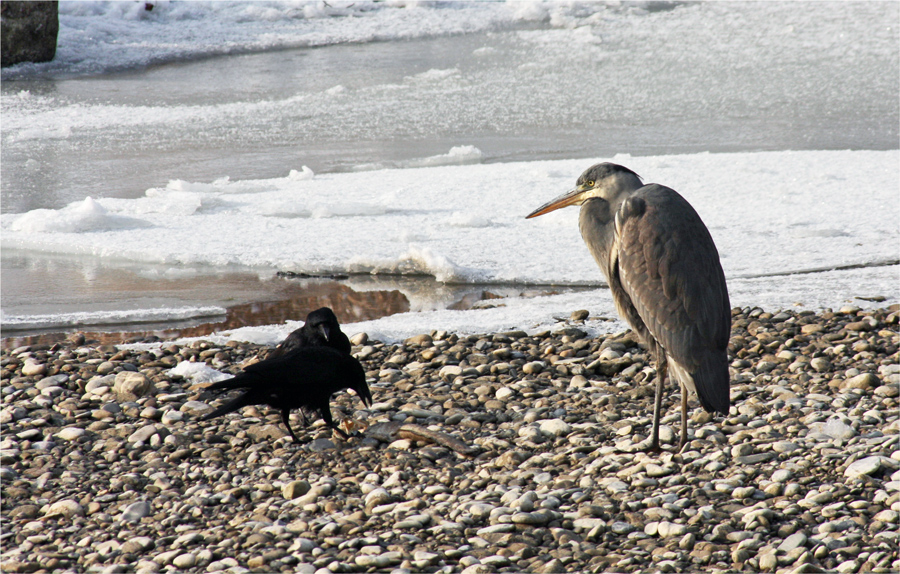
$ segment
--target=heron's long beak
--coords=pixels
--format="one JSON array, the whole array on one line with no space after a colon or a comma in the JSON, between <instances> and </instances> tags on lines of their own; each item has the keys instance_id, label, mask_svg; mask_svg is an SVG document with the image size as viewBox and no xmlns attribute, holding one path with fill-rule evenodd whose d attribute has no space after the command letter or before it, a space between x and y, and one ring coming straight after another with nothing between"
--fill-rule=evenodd
<instances>
[{"instance_id":1,"label":"heron's long beak","mask_svg":"<svg viewBox=\"0 0 900 574\"><path fill-rule=\"evenodd\" d=\"M582 185L574 189L559 196L530 213L526 218L533 218L570 205L580 205L583 199L583 195L587 190Z\"/></svg>"}]
</instances>

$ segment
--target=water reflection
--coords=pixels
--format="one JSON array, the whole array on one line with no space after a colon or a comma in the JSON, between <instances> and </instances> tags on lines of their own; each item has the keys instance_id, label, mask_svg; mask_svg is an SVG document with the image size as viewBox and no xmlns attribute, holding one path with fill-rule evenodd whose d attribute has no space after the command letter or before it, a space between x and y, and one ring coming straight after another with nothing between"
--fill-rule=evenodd
<instances>
[{"instance_id":1,"label":"water reflection","mask_svg":"<svg viewBox=\"0 0 900 574\"><path fill-rule=\"evenodd\" d=\"M273 301L259 301L230 306L223 320L210 322L196 319L175 323L156 323L108 326L105 331L89 331L85 333L85 338L101 344L157 338L163 340L185 337L200 337L214 332L248 326L280 324L288 320L302 320L309 311L325 306L332 307L342 324L376 319L385 316L409 311L410 307L408 298L398 290L385 290L357 292L345 285L334 281L310 284L302 295L288 299ZM82 326L46 333L4 338L2 344L4 348L13 348L24 345L53 344L64 340L72 333L84 330Z\"/></svg>"},{"instance_id":2,"label":"water reflection","mask_svg":"<svg viewBox=\"0 0 900 574\"><path fill-rule=\"evenodd\" d=\"M336 278L288 276L242 270L222 270L128 263L113 267L94 258L41 256L12 251L3 252L3 313L7 316L63 315L87 311L111 311L133 309L159 309L215 305L226 309L222 315L141 323L96 324L80 323L66 327L14 329L6 326L0 332L3 349L26 345L50 345L64 340L73 332L84 332L87 339L102 344L158 338L162 340L209 335L214 332L249 326L281 324L289 320L303 320L309 311L325 306L331 307L343 324L377 319L398 313L444 309L463 310L493 306L493 300L505 297L529 297L588 288L509 285L447 285L427 276L389 276L353 275Z\"/></svg>"}]
</instances>

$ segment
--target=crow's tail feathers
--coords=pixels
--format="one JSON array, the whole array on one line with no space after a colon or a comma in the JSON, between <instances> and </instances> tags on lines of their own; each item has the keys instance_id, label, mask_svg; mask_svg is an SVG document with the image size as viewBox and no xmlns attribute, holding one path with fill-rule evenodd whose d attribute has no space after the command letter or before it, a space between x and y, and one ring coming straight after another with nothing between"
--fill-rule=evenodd
<instances>
[{"instance_id":1,"label":"crow's tail feathers","mask_svg":"<svg viewBox=\"0 0 900 574\"><path fill-rule=\"evenodd\" d=\"M251 396L251 393L247 392L242 394L209 413L202 416L199 420L209 420L237 410L245 406L255 404L255 402Z\"/></svg>"},{"instance_id":2,"label":"crow's tail feathers","mask_svg":"<svg viewBox=\"0 0 900 574\"><path fill-rule=\"evenodd\" d=\"M247 374L242 372L231 378L211 384L204 389L204 393L217 393L239 388L245 388L251 385L251 378Z\"/></svg>"}]
</instances>

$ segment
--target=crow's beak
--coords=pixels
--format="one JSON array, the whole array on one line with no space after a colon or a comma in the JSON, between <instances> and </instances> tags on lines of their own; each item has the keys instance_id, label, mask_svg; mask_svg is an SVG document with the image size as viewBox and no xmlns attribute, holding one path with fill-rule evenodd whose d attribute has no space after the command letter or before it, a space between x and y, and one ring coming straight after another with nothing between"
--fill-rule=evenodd
<instances>
[{"instance_id":1,"label":"crow's beak","mask_svg":"<svg viewBox=\"0 0 900 574\"><path fill-rule=\"evenodd\" d=\"M331 342L331 329L327 324L323 324L318 327L318 328L327 341Z\"/></svg>"},{"instance_id":2,"label":"crow's beak","mask_svg":"<svg viewBox=\"0 0 900 574\"><path fill-rule=\"evenodd\" d=\"M371 407L372 403L372 397L367 383L363 382L362 388L355 389L358 395L363 402L366 407Z\"/></svg>"}]
</instances>

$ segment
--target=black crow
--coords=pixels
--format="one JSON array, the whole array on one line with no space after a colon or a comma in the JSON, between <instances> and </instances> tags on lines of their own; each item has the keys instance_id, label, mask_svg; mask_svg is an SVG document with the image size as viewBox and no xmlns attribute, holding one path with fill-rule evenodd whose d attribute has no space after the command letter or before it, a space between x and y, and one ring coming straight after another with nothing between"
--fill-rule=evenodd
<instances>
[{"instance_id":1,"label":"black crow","mask_svg":"<svg viewBox=\"0 0 900 574\"><path fill-rule=\"evenodd\" d=\"M341 331L339 322L331 308L323 307L309 313L303 326L289 334L289 336L267 355L267 359L277 357L299 348L320 346L331 347L347 354L351 353L351 344L347 336Z\"/></svg>"},{"instance_id":2,"label":"black crow","mask_svg":"<svg viewBox=\"0 0 900 574\"><path fill-rule=\"evenodd\" d=\"M371 405L371 395L366 382L365 373L359 361L349 354L327 347L302 347L281 355L247 366L242 373L230 379L213 384L206 388L207 392L219 393L241 388L242 393L212 412L203 416L200 420L208 420L237 410L245 406L266 404L281 411L283 421L295 443L299 442L289 422L289 414L292 409L308 409L318 412L328 426L338 431L343 437L348 438L347 434L333 422L329 405L331 395L345 388L353 389L366 406ZM301 415L305 425L306 420L301 410Z\"/></svg>"}]
</instances>

